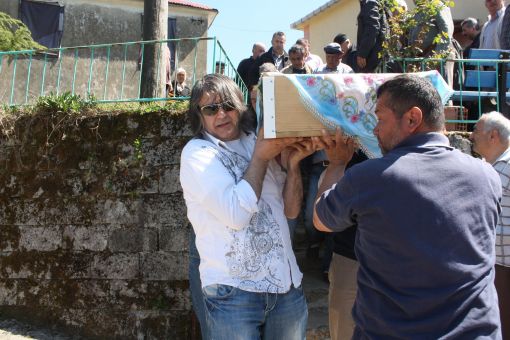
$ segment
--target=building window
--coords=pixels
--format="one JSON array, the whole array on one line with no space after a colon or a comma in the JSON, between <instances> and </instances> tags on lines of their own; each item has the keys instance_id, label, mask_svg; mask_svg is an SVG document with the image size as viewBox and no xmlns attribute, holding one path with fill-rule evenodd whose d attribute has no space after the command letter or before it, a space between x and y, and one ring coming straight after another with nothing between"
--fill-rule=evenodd
<instances>
[{"instance_id":1,"label":"building window","mask_svg":"<svg viewBox=\"0 0 510 340\"><path fill-rule=\"evenodd\" d=\"M63 33L64 17L64 6L59 5L57 2L44 2L21 0L20 7L20 19L29 29L32 33L32 38L40 44L49 48L57 48L61 47L61 42Z\"/></svg>"}]
</instances>

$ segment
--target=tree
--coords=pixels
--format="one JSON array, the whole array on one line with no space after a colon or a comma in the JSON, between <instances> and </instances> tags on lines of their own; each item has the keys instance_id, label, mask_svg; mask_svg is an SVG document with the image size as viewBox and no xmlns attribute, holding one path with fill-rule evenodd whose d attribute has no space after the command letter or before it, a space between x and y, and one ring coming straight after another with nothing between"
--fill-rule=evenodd
<instances>
[{"instance_id":1,"label":"tree","mask_svg":"<svg viewBox=\"0 0 510 340\"><path fill-rule=\"evenodd\" d=\"M398 4L396 0L382 0L382 3L392 11L393 15L389 20L389 25L390 31L383 44L383 51L387 57L391 59L408 58L414 58L422 56L423 52L421 46L424 38L427 34L434 23L434 18L436 17L443 6L454 7L454 1L448 0L415 0L416 7L412 10L408 11L403 10ZM449 38L447 34L443 33L439 33L434 38L434 44L444 43ZM449 54L450 50L445 50L440 53L432 52L429 58L445 59ZM408 40L409 32L416 27L421 27L416 40L412 41ZM430 63L428 67L434 67L434 63ZM421 18L419 23L416 18ZM416 69L420 65L414 65ZM410 63L409 66L414 66Z\"/></svg>"},{"instance_id":2,"label":"tree","mask_svg":"<svg viewBox=\"0 0 510 340\"><path fill-rule=\"evenodd\" d=\"M143 59L141 83L142 84L141 95L144 98L150 98L161 97L165 95L166 64L170 60L164 60L167 55L166 50L166 43L160 44L149 43L144 45L143 52ZM167 40L168 0L144 0L143 37L143 41L152 40Z\"/></svg>"},{"instance_id":3,"label":"tree","mask_svg":"<svg viewBox=\"0 0 510 340\"><path fill-rule=\"evenodd\" d=\"M9 51L30 50L34 49L39 50L47 49L33 40L30 31L24 23L11 17L7 13L0 12L0 51Z\"/></svg>"}]
</instances>

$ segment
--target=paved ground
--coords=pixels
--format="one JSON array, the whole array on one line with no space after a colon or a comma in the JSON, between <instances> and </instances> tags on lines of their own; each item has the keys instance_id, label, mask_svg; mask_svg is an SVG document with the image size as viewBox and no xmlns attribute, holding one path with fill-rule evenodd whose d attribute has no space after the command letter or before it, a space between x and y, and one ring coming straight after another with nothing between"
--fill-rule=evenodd
<instances>
[{"instance_id":1,"label":"paved ground","mask_svg":"<svg viewBox=\"0 0 510 340\"><path fill-rule=\"evenodd\" d=\"M300 267L304 274L303 285L307 300L309 313L307 332L307 340L324 340L329 339L327 307L328 284L323 279L319 260L306 259L306 248L304 240L304 233L301 228L297 233L295 251ZM0 317L0 340L26 340L30 339L45 340L76 340L80 338L72 337L61 334L58 330L46 329L18 322L11 319L5 320Z\"/></svg>"}]
</instances>

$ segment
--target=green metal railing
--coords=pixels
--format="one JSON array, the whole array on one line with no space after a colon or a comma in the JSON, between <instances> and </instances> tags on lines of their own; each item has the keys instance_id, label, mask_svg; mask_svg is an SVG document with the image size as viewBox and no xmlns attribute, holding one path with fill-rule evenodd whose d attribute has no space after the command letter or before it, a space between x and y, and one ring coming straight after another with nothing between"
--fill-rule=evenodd
<instances>
[{"instance_id":1,"label":"green metal railing","mask_svg":"<svg viewBox=\"0 0 510 340\"><path fill-rule=\"evenodd\" d=\"M505 112L508 107L507 102L510 96L507 92L509 87L506 79L503 82L497 81L496 75L501 75L501 71L506 73L506 67L510 62L508 59L446 59L424 58L403 58L394 60L402 69L403 73L431 70L436 69L450 85L455 91L450 104L461 107L468 107L470 120L462 115L462 119L448 119L447 123L474 124L482 114L491 110L495 110L501 112ZM448 79L447 64L453 65L455 72L451 75L454 79ZM488 84L487 73L490 73L491 79L495 79L494 83Z\"/></svg>"},{"instance_id":2,"label":"green metal railing","mask_svg":"<svg viewBox=\"0 0 510 340\"><path fill-rule=\"evenodd\" d=\"M247 101L248 89L239 76L234 66L219 41L214 37L211 38L194 38L172 39L157 41L142 41L57 48L40 51L31 50L0 52L0 104L12 106L34 104L39 96L68 92L79 95L92 102L104 103L121 102L142 102L172 100L186 100L190 98L162 92L160 97L141 98L142 88L143 51L150 45L155 45L158 56L157 68L158 82L167 83L166 67L168 63L164 57L165 45L170 45L173 51L172 65L169 76L175 88L175 70L182 66L187 72L187 85L191 88L197 79L209 72L221 72L235 80L240 87ZM218 63L224 66L217 69L213 67Z\"/></svg>"}]
</instances>

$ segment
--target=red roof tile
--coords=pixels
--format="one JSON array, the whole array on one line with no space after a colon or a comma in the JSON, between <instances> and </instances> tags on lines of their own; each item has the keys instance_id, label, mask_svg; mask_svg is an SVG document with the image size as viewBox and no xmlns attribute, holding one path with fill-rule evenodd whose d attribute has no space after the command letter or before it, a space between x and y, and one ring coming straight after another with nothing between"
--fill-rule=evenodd
<instances>
[{"instance_id":1,"label":"red roof tile","mask_svg":"<svg viewBox=\"0 0 510 340\"><path fill-rule=\"evenodd\" d=\"M197 8L207 10L215 10L215 9L204 5L188 1L184 0L168 0L169 4L186 6L189 7Z\"/></svg>"}]
</instances>

